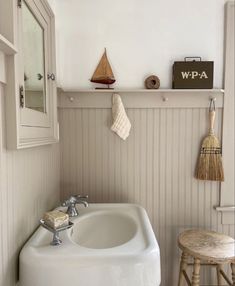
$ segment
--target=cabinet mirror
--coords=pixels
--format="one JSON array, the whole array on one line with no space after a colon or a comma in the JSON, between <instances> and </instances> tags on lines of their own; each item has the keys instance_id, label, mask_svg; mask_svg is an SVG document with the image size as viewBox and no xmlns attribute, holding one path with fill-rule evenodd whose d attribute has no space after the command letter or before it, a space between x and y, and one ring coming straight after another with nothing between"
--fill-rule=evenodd
<instances>
[{"instance_id":1,"label":"cabinet mirror","mask_svg":"<svg viewBox=\"0 0 235 286\"><path fill-rule=\"evenodd\" d=\"M43 28L34 15L25 1L22 1L22 27L23 33L22 37L23 43L23 48L24 76L25 102L25 107L41 112L46 112L45 96L46 94L45 83L45 66L44 57L45 59L44 50L44 30Z\"/></svg>"}]
</instances>

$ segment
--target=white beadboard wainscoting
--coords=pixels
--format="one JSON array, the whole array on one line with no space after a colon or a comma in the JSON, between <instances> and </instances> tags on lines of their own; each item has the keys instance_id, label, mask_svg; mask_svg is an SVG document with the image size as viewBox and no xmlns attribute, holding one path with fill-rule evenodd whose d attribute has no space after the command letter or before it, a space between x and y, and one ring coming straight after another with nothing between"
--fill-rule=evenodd
<instances>
[{"instance_id":1,"label":"white beadboard wainscoting","mask_svg":"<svg viewBox=\"0 0 235 286\"><path fill-rule=\"evenodd\" d=\"M58 205L59 201L59 190L60 186L59 181L60 172L59 161L59 145L57 144L30 149L13 151L6 149L5 111L4 104L5 99L3 86L0 83L0 286L15 286L18 279L18 258L19 252L25 242L39 225L38 221L42 214Z\"/></svg>"},{"instance_id":2,"label":"white beadboard wainscoting","mask_svg":"<svg viewBox=\"0 0 235 286\"><path fill-rule=\"evenodd\" d=\"M221 225L221 213L214 210L214 206L219 205L219 196L220 184L215 182L205 182L194 179L194 172L201 141L207 133L208 123L208 108L210 96L216 95L218 107L216 117L216 134L221 138L222 112L222 92L201 93L188 94L187 105L184 100L186 93L182 91L171 93L166 91L163 95L169 99L162 104L162 91L155 95L156 104L154 108L150 108L153 103L153 93L141 91L141 100L140 94L124 92L120 93L128 108L126 110L132 126L129 138L124 142L110 130L111 122L111 92L88 92L82 91L61 93L59 115L60 121L61 187L63 200L72 194L89 194L89 202L109 202L136 203L142 205L147 211L160 246L162 271L162 286L172 286L177 285L178 273L179 251L177 247L177 234L186 228L199 227L211 229L234 236L234 225ZM201 282L205 285L216 285L215 278L215 269L205 268ZM143 108L137 106L142 99Z\"/></svg>"}]
</instances>

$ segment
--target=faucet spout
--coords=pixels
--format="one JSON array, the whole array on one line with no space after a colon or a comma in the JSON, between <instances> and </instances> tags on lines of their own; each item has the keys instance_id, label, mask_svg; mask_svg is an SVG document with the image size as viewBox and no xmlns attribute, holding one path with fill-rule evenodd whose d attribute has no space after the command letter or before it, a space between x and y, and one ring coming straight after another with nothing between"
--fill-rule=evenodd
<instances>
[{"instance_id":1,"label":"faucet spout","mask_svg":"<svg viewBox=\"0 0 235 286\"><path fill-rule=\"evenodd\" d=\"M88 207L89 205L87 201L80 200L76 203L79 204L83 204L85 206L83 207Z\"/></svg>"}]
</instances>

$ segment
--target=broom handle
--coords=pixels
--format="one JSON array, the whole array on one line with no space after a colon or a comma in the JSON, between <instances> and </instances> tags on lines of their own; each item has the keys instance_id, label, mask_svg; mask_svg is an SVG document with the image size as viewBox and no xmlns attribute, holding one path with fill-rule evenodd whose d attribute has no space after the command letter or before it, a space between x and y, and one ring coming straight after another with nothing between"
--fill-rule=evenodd
<instances>
[{"instance_id":1,"label":"broom handle","mask_svg":"<svg viewBox=\"0 0 235 286\"><path fill-rule=\"evenodd\" d=\"M209 134L212 135L214 134L214 126L215 116L215 112L216 111L212 110L210 111L209 112Z\"/></svg>"}]
</instances>

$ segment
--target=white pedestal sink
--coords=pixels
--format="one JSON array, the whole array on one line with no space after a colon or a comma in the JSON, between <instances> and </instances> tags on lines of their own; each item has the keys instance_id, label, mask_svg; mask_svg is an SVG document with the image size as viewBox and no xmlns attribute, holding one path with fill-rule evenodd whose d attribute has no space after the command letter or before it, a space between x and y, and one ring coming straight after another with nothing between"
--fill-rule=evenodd
<instances>
[{"instance_id":1,"label":"white pedestal sink","mask_svg":"<svg viewBox=\"0 0 235 286\"><path fill-rule=\"evenodd\" d=\"M146 212L142 207L130 204L90 204L88 208L79 207L79 216L72 219L74 227L59 234L63 242L60 246L50 246L52 234L40 226L21 251L20 258L20 286L65 286L69 285L80 286L160 286L160 255L159 248Z\"/></svg>"}]
</instances>

